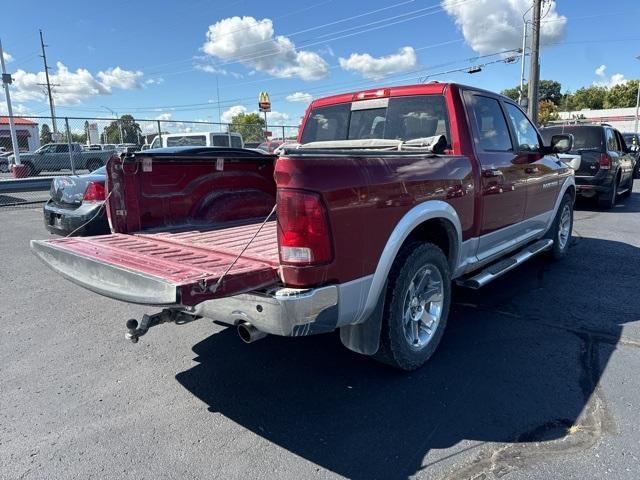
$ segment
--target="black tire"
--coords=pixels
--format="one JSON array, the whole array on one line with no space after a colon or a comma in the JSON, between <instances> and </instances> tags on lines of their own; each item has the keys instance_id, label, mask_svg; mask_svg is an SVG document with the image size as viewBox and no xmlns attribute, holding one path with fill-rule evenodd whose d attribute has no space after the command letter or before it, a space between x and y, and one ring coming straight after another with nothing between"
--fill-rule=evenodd
<instances>
[{"instance_id":1,"label":"black tire","mask_svg":"<svg viewBox=\"0 0 640 480\"><path fill-rule=\"evenodd\" d=\"M602 194L598 197L598 207L602 209L610 209L614 207L616 203L617 198L617 194L619 179L619 175L616 175L613 181L610 191L606 192Z\"/></svg>"},{"instance_id":2,"label":"black tire","mask_svg":"<svg viewBox=\"0 0 640 480\"><path fill-rule=\"evenodd\" d=\"M101 160L97 159L91 159L87 161L86 166L90 173L97 169L103 166L104 164Z\"/></svg>"},{"instance_id":3,"label":"black tire","mask_svg":"<svg viewBox=\"0 0 640 480\"><path fill-rule=\"evenodd\" d=\"M414 370L425 364L435 351L443 335L446 325L451 299L451 280L448 262L441 249L430 243L414 242L402 248L396 259L388 277L380 338L380 347L374 358L379 361L396 368L408 371ZM412 343L408 337L410 331L417 332L417 341ZM420 320L406 321L405 312L409 312ZM440 312L435 327L430 328L425 324L434 325L433 318L438 316L434 312ZM427 291L421 292L419 285L428 282ZM413 281L425 272L416 286ZM411 294L411 284L417 292L418 296ZM429 296L430 300L426 302L423 294ZM425 338L424 345L419 345L422 341L421 335ZM425 308L435 316L430 317ZM438 292L430 296L431 292Z\"/></svg>"},{"instance_id":4,"label":"black tire","mask_svg":"<svg viewBox=\"0 0 640 480\"><path fill-rule=\"evenodd\" d=\"M573 197L568 193L564 195L560 204L554 220L545 237L554 241L552 249L548 253L548 257L554 260L559 260L566 256L571 242L573 222ZM564 220L563 216L568 208L568 235L564 228L560 228L564 225ZM565 233L561 236L561 230Z\"/></svg>"},{"instance_id":5,"label":"black tire","mask_svg":"<svg viewBox=\"0 0 640 480\"><path fill-rule=\"evenodd\" d=\"M10 171L8 161L0 161L0 173L7 173Z\"/></svg>"},{"instance_id":6,"label":"black tire","mask_svg":"<svg viewBox=\"0 0 640 480\"><path fill-rule=\"evenodd\" d=\"M28 161L22 162L26 169L27 176L30 177L38 175L39 173L36 169L32 162Z\"/></svg>"}]
</instances>

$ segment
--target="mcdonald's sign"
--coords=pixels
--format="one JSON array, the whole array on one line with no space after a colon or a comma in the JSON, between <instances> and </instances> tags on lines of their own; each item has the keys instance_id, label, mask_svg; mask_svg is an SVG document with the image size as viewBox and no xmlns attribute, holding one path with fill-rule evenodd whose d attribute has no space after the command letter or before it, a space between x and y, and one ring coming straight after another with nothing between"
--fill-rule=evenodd
<instances>
[{"instance_id":1,"label":"mcdonald's sign","mask_svg":"<svg viewBox=\"0 0 640 480\"><path fill-rule=\"evenodd\" d=\"M271 104L270 100L269 95L266 91L262 91L259 95L258 101L259 109L262 112L270 112L271 110Z\"/></svg>"}]
</instances>

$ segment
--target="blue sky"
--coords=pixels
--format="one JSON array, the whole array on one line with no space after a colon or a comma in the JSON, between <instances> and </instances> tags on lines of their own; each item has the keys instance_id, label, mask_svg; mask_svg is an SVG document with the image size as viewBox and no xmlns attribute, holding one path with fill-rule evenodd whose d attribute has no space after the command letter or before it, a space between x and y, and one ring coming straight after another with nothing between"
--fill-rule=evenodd
<instances>
[{"instance_id":1,"label":"blue sky","mask_svg":"<svg viewBox=\"0 0 640 480\"><path fill-rule=\"evenodd\" d=\"M39 85L43 71L39 50L38 28L43 28L54 79L60 85L54 94L59 116L111 117L110 109L122 114L131 113L137 118L218 121L216 77L219 85L221 113L227 119L231 112L256 110L258 93L263 89L271 93L274 112L270 122L297 124L309 98L387 84L416 83L425 76L505 58L494 53L520 46L522 26L521 14L531 3L527 0L449 0L445 8L436 0L396 0L360 2L333 0L261 2L252 0L134 1L87 2L65 1L50 9L33 0L6 2L3 8L4 21L0 33L4 48L12 60L6 66L16 79L12 92L18 113L48 115L48 105ZM609 84L640 77L640 28L640 4L635 0L621 0L606 3L595 0L547 2L546 46L541 57L541 78L559 80L567 91L597 82ZM497 91L519 83L520 63L486 65L480 73L452 72L431 79L459 81ZM1 96L0 113L6 110Z\"/></svg>"}]
</instances>

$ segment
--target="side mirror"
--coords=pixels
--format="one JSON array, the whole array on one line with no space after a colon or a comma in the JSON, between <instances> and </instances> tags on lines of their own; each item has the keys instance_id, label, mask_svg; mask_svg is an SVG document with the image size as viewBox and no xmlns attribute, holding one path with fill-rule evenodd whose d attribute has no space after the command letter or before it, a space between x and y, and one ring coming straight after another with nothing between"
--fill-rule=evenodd
<instances>
[{"instance_id":1,"label":"side mirror","mask_svg":"<svg viewBox=\"0 0 640 480\"><path fill-rule=\"evenodd\" d=\"M573 144L574 139L572 134L559 134L551 136L550 149L552 153L566 153L572 150Z\"/></svg>"}]
</instances>

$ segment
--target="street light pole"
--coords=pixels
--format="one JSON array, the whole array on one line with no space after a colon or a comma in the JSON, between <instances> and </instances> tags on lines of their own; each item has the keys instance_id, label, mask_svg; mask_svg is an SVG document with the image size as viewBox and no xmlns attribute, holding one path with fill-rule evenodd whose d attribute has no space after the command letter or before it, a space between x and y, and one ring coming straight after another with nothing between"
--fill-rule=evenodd
<instances>
[{"instance_id":1,"label":"street light pole","mask_svg":"<svg viewBox=\"0 0 640 480\"><path fill-rule=\"evenodd\" d=\"M639 115L640 101L640 80L639 78L638 83L637 96L636 101L635 122L634 132L637 136L638 132ZM636 59L640 60L640 55L635 57L637 58Z\"/></svg>"},{"instance_id":2,"label":"street light pole","mask_svg":"<svg viewBox=\"0 0 640 480\"><path fill-rule=\"evenodd\" d=\"M11 139L13 150L15 165L20 165L20 155L12 108L9 89L9 84L12 82L11 75L6 73L6 70L4 56L1 40L0 41L0 61L2 69L2 83L4 87L7 106L7 110L9 121Z\"/></svg>"},{"instance_id":3,"label":"street light pole","mask_svg":"<svg viewBox=\"0 0 640 480\"><path fill-rule=\"evenodd\" d=\"M527 112L531 120L537 125L538 123L538 97L539 75L539 54L540 32L540 26L541 6L542 0L534 0L533 10L532 31L531 57L529 74L528 97L529 102Z\"/></svg>"}]
</instances>

